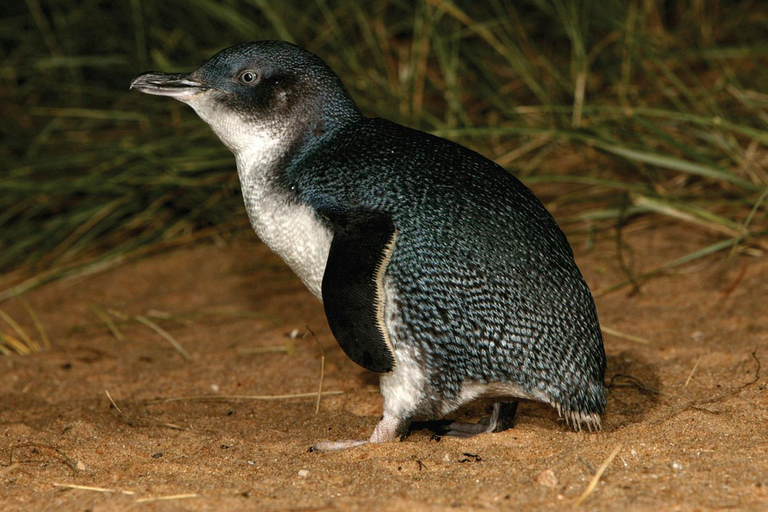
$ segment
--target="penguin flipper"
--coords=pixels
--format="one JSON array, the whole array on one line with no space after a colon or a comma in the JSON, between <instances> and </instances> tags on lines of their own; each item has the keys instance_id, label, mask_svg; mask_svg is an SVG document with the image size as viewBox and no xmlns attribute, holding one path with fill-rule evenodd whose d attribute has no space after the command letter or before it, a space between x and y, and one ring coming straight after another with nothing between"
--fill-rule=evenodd
<instances>
[{"instance_id":1,"label":"penguin flipper","mask_svg":"<svg viewBox=\"0 0 768 512\"><path fill-rule=\"evenodd\" d=\"M367 211L354 211L326 215L333 226L334 233L322 283L323 304L330 327L340 346L353 361L371 371L383 373L393 370L395 364L394 353L384 318L384 275L394 249L397 232L389 215Z\"/></svg>"}]
</instances>

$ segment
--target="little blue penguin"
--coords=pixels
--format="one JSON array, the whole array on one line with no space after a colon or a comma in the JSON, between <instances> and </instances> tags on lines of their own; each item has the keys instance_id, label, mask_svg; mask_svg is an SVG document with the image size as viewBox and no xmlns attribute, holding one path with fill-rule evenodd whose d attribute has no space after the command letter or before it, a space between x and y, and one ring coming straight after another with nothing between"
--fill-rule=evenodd
<instances>
[{"instance_id":1,"label":"little blue penguin","mask_svg":"<svg viewBox=\"0 0 768 512\"><path fill-rule=\"evenodd\" d=\"M367 441L322 441L313 448L327 450L402 439L414 418L439 419L476 398L489 397L495 401L491 417L476 424L452 424L449 433L465 436L509 427L519 398L549 403L575 429L599 430L606 403L604 384L605 351L592 294L575 263L569 242L548 211L526 186L496 163L459 144L382 119L363 116L339 78L319 57L288 42L263 41L241 44L221 51L194 72L178 74L148 72L135 78L130 88L149 94L171 97L191 106L234 154L247 213L257 236L288 265L322 303L333 335L345 353L360 366L379 373L384 415Z\"/></svg>"}]
</instances>

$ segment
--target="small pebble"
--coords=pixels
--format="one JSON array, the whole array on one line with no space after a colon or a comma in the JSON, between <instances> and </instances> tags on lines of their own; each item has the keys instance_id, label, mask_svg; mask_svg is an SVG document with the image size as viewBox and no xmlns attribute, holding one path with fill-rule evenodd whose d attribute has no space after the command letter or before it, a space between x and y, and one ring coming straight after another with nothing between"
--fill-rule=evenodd
<instances>
[{"instance_id":1,"label":"small pebble","mask_svg":"<svg viewBox=\"0 0 768 512\"><path fill-rule=\"evenodd\" d=\"M302 478L306 478L308 476L309 472L308 470L304 469L298 471L298 476Z\"/></svg>"},{"instance_id":2,"label":"small pebble","mask_svg":"<svg viewBox=\"0 0 768 512\"><path fill-rule=\"evenodd\" d=\"M682 471L683 469L683 465L680 463L676 461L675 461L673 462L672 462L671 466L674 471Z\"/></svg>"},{"instance_id":3,"label":"small pebble","mask_svg":"<svg viewBox=\"0 0 768 512\"><path fill-rule=\"evenodd\" d=\"M541 472L536 478L537 483L546 487L553 488L557 486L558 482L557 478L552 469L548 469Z\"/></svg>"}]
</instances>

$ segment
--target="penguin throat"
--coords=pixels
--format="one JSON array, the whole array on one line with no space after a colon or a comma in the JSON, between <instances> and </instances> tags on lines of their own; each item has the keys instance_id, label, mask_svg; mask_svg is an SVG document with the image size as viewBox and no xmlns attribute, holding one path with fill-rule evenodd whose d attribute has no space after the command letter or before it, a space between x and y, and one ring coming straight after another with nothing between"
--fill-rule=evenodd
<instances>
[{"instance_id":1,"label":"penguin throat","mask_svg":"<svg viewBox=\"0 0 768 512\"><path fill-rule=\"evenodd\" d=\"M233 153L236 159L238 172L242 181L247 175L265 173L277 166L283 158L287 151L283 140L273 135L268 130L260 131L256 130L239 139L243 142L237 145L224 143ZM225 140L217 133L223 141Z\"/></svg>"},{"instance_id":2,"label":"penguin throat","mask_svg":"<svg viewBox=\"0 0 768 512\"><path fill-rule=\"evenodd\" d=\"M291 145L286 136L286 130L277 123L263 122L255 122L251 119L246 119L235 111L225 108L212 96L205 94L199 94L187 102L195 111L201 119L207 123L222 142L234 155L237 161L237 166L242 178L242 172L251 172L275 166L287 152Z\"/></svg>"}]
</instances>

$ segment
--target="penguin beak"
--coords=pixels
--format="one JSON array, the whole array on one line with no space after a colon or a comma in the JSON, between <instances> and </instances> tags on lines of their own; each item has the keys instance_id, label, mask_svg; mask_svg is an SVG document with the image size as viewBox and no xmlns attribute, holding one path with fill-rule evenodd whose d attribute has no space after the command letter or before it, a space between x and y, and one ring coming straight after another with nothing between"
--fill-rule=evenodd
<instances>
[{"instance_id":1,"label":"penguin beak","mask_svg":"<svg viewBox=\"0 0 768 512\"><path fill-rule=\"evenodd\" d=\"M189 101L192 97L201 92L207 91L211 88L198 80L191 77L191 74L171 74L165 73L149 72L138 76L131 82L130 89L135 89L147 94L166 96L185 102Z\"/></svg>"}]
</instances>

